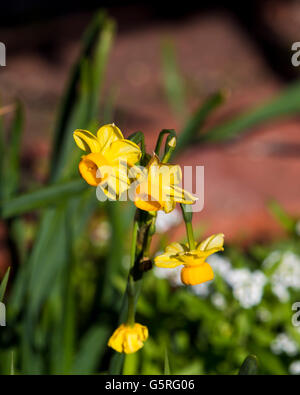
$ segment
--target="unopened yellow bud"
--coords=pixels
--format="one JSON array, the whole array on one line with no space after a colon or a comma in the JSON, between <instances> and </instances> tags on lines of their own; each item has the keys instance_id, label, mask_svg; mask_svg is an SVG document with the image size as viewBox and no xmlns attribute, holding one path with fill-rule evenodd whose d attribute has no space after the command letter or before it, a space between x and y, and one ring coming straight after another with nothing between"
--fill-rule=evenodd
<instances>
[{"instance_id":1,"label":"unopened yellow bud","mask_svg":"<svg viewBox=\"0 0 300 395\"><path fill-rule=\"evenodd\" d=\"M136 323L132 326L125 324L120 325L114 332L110 338L108 344L108 346L112 348L118 352L123 352L127 354L136 352L143 347L144 343L148 337L148 328L138 323Z\"/></svg>"},{"instance_id":2,"label":"unopened yellow bud","mask_svg":"<svg viewBox=\"0 0 300 395\"><path fill-rule=\"evenodd\" d=\"M173 148L177 147L176 146L176 137L172 137L168 143L169 146Z\"/></svg>"}]
</instances>

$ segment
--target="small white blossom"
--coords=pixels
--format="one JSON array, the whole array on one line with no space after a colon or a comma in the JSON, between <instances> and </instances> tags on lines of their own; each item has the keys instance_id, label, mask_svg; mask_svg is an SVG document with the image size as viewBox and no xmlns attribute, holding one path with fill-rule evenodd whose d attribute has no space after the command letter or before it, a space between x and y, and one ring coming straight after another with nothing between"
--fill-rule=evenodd
<instances>
[{"instance_id":1,"label":"small white blossom","mask_svg":"<svg viewBox=\"0 0 300 395\"><path fill-rule=\"evenodd\" d=\"M289 299L290 295L288 289L285 285L280 283L279 281L272 279L272 290L273 292L278 298L281 302L287 302Z\"/></svg>"},{"instance_id":2,"label":"small white blossom","mask_svg":"<svg viewBox=\"0 0 300 395\"><path fill-rule=\"evenodd\" d=\"M270 268L275 264L280 261L282 256L282 252L278 250L274 250L276 251L272 251L264 260L263 263L262 263L264 267L269 268Z\"/></svg>"},{"instance_id":3,"label":"small white blossom","mask_svg":"<svg viewBox=\"0 0 300 395\"><path fill-rule=\"evenodd\" d=\"M289 372L294 375L299 375L300 373L300 360L299 360L292 362L289 367Z\"/></svg>"},{"instance_id":4,"label":"small white blossom","mask_svg":"<svg viewBox=\"0 0 300 395\"><path fill-rule=\"evenodd\" d=\"M191 291L195 294L200 297L206 297L209 295L210 291L210 283L211 285L212 281L207 281L207 282L200 284L194 285L189 287Z\"/></svg>"},{"instance_id":5,"label":"small white blossom","mask_svg":"<svg viewBox=\"0 0 300 395\"><path fill-rule=\"evenodd\" d=\"M271 344L271 349L273 353L278 355L282 353L285 353L290 356L295 356L298 352L298 346L296 342L289 336L285 333L281 333L276 336L276 337Z\"/></svg>"},{"instance_id":6,"label":"small white blossom","mask_svg":"<svg viewBox=\"0 0 300 395\"><path fill-rule=\"evenodd\" d=\"M218 274L226 281L228 281L228 278L231 272L231 268L232 268L230 261L222 256L217 254L213 254L215 255L212 255L207 258L207 262L210 264L213 269L214 272Z\"/></svg>"},{"instance_id":7,"label":"small white blossom","mask_svg":"<svg viewBox=\"0 0 300 395\"><path fill-rule=\"evenodd\" d=\"M288 251L282 254L281 262L271 277L272 290L277 297L283 302L289 300L289 288L300 290L300 260L299 256L292 252Z\"/></svg>"},{"instance_id":8,"label":"small white blossom","mask_svg":"<svg viewBox=\"0 0 300 395\"><path fill-rule=\"evenodd\" d=\"M257 270L253 272L246 268L231 270L230 275L228 275L228 282L233 289L233 294L235 298L239 301L240 305L246 309L259 304L262 298L263 294L263 289L267 281L266 277L261 271Z\"/></svg>"},{"instance_id":9,"label":"small white blossom","mask_svg":"<svg viewBox=\"0 0 300 395\"><path fill-rule=\"evenodd\" d=\"M226 302L225 298L221 293L217 292L217 293L212 294L211 299L212 302L215 307L221 310L224 310L226 306Z\"/></svg>"},{"instance_id":10,"label":"small white blossom","mask_svg":"<svg viewBox=\"0 0 300 395\"><path fill-rule=\"evenodd\" d=\"M162 279L167 279L173 287L174 286L181 286L183 285L181 279L181 272L182 266L179 266L171 270L167 268L162 268L155 266L153 271L155 276Z\"/></svg>"},{"instance_id":11,"label":"small white blossom","mask_svg":"<svg viewBox=\"0 0 300 395\"><path fill-rule=\"evenodd\" d=\"M182 219L180 213L177 209L175 209L169 213L165 213L163 210L158 211L156 221L156 231L159 233L164 233L166 232L173 227L177 225L181 222Z\"/></svg>"}]
</instances>

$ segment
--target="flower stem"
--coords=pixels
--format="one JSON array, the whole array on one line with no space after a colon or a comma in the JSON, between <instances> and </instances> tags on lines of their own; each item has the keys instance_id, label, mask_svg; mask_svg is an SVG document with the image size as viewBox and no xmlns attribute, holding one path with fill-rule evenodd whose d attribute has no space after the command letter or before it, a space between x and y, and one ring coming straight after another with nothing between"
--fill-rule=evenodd
<instances>
[{"instance_id":1,"label":"flower stem","mask_svg":"<svg viewBox=\"0 0 300 395\"><path fill-rule=\"evenodd\" d=\"M132 241L130 258L130 269L128 277L127 289L128 303L127 324L131 326L133 326L135 321L135 292L134 281L132 271L133 267L134 268L136 253L136 249L138 230L138 223L135 219L132 237Z\"/></svg>"},{"instance_id":2,"label":"flower stem","mask_svg":"<svg viewBox=\"0 0 300 395\"><path fill-rule=\"evenodd\" d=\"M181 208L183 216L183 218L185 222L187 236L190 250L194 250L195 248L195 243L193 231L192 222L192 212L187 210L186 205L182 204L181 203Z\"/></svg>"},{"instance_id":3,"label":"flower stem","mask_svg":"<svg viewBox=\"0 0 300 395\"><path fill-rule=\"evenodd\" d=\"M192 224L191 222L186 222L185 225L186 225L186 229L188 240L190 250L194 250L195 248L195 243L193 231Z\"/></svg>"},{"instance_id":4,"label":"flower stem","mask_svg":"<svg viewBox=\"0 0 300 395\"><path fill-rule=\"evenodd\" d=\"M125 296L125 301L120 313L120 323L124 322L128 325L134 325L135 321L135 311L137 302L141 288L143 273L144 273L140 266L140 261L142 258L147 256L149 249L155 225L156 216L150 215L146 212L138 209L135 216L132 239L130 259L130 268ZM109 372L111 374L121 374L124 362L124 354L117 352L110 361ZM125 315L127 312L127 320Z\"/></svg>"}]
</instances>

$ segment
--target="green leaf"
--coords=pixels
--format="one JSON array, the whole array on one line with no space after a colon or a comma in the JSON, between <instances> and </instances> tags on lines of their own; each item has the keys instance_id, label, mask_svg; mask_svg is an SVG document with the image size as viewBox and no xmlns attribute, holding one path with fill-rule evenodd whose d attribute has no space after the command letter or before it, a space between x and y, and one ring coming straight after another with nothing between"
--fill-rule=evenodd
<instances>
[{"instance_id":1,"label":"green leaf","mask_svg":"<svg viewBox=\"0 0 300 395\"><path fill-rule=\"evenodd\" d=\"M4 298L5 293L7 286L8 280L9 278L10 268L9 266L1 282L0 289L0 302L2 302Z\"/></svg>"},{"instance_id":2,"label":"green leaf","mask_svg":"<svg viewBox=\"0 0 300 395\"><path fill-rule=\"evenodd\" d=\"M140 145L141 150L143 155L145 154L145 145L144 134L140 131L138 131L130 135L127 139L133 142L138 145Z\"/></svg>"},{"instance_id":3,"label":"green leaf","mask_svg":"<svg viewBox=\"0 0 300 395\"><path fill-rule=\"evenodd\" d=\"M10 375L15 375L14 360L14 351L11 351L11 356L10 371Z\"/></svg>"},{"instance_id":4,"label":"green leaf","mask_svg":"<svg viewBox=\"0 0 300 395\"><path fill-rule=\"evenodd\" d=\"M224 102L225 96L224 92L220 91L212 95L201 105L187 122L185 126L181 132L178 136L178 139L176 147L176 154L183 150L185 148L193 141L199 136L199 132L207 118L211 113L214 110Z\"/></svg>"},{"instance_id":5,"label":"green leaf","mask_svg":"<svg viewBox=\"0 0 300 395\"><path fill-rule=\"evenodd\" d=\"M273 200L267 204L269 210L274 217L281 225L284 229L291 233L294 232L296 224L297 221L288 214L284 209L277 201Z\"/></svg>"},{"instance_id":6,"label":"green leaf","mask_svg":"<svg viewBox=\"0 0 300 395\"><path fill-rule=\"evenodd\" d=\"M87 129L97 120L98 116L99 101L101 90L103 84L106 66L114 34L115 28L114 22L110 19L106 18L105 14L99 13L92 23L88 33L85 38L81 56L76 64L75 69L71 78L64 103L66 103L59 118L53 150L51 179L54 180L72 176L76 170L75 162L77 163L81 154L75 145L73 138L73 131L78 128Z\"/></svg>"},{"instance_id":7,"label":"green leaf","mask_svg":"<svg viewBox=\"0 0 300 395\"><path fill-rule=\"evenodd\" d=\"M91 82L91 119L95 118L97 119L99 110L98 109L101 91L103 86L106 68L109 57L111 47L112 47L115 30L115 24L113 20L107 17L104 22L98 38L92 61L91 74L92 77Z\"/></svg>"},{"instance_id":8,"label":"green leaf","mask_svg":"<svg viewBox=\"0 0 300 395\"><path fill-rule=\"evenodd\" d=\"M162 43L162 62L163 80L166 96L171 107L175 115L182 119L185 117L187 110L186 101L185 82L181 74L176 57L175 49L173 43L167 40Z\"/></svg>"},{"instance_id":9,"label":"green leaf","mask_svg":"<svg viewBox=\"0 0 300 395\"><path fill-rule=\"evenodd\" d=\"M258 371L258 365L256 356L252 355L249 355L244 361L239 371L239 375L256 375Z\"/></svg>"},{"instance_id":10,"label":"green leaf","mask_svg":"<svg viewBox=\"0 0 300 395\"><path fill-rule=\"evenodd\" d=\"M112 375L120 375L122 372L122 370L125 358L125 354L123 353L114 352L113 356L111 358L109 368L109 374Z\"/></svg>"},{"instance_id":11,"label":"green leaf","mask_svg":"<svg viewBox=\"0 0 300 395\"><path fill-rule=\"evenodd\" d=\"M83 191L88 187L84 181L78 180L52 185L35 192L4 203L2 208L6 217L16 215L33 209L47 206L47 210L43 213L35 242L28 260L20 269L13 290L10 300L11 311L17 316L22 310L21 335L21 368L23 373L45 373L49 357L45 358L43 347L48 340L49 333L53 334L49 347L50 358L56 354L57 365L54 372L69 372L73 364L76 326L73 290L70 286L71 277L70 270L72 263L71 247L84 223L81 217L79 221L74 221L79 214L87 220L92 211L90 207L95 207L96 197L92 203L90 199L86 199L86 205L81 203L87 198ZM97 23L88 39L89 46L83 50L84 54L78 61L76 70L71 81L72 86L68 92L64 110L59 122L54 145L56 148L53 159L52 180L67 180L78 171L78 161L81 153L74 144L72 133L75 128L87 128L93 121L93 109L98 108L99 91L103 76L104 67L100 67L99 58L104 54L99 54L99 45L105 47L104 42L108 38L102 36L99 43L100 31L107 19L103 18L101 24ZM46 314L52 299L64 302L55 305L56 309L54 313Z\"/></svg>"},{"instance_id":12,"label":"green leaf","mask_svg":"<svg viewBox=\"0 0 300 395\"><path fill-rule=\"evenodd\" d=\"M8 199L12 197L16 192L19 186L20 172L20 155L21 137L23 126L23 110L21 104L17 102L13 121L11 129L10 141L5 150L5 159L4 161L5 165L3 175L2 190L1 199Z\"/></svg>"},{"instance_id":13,"label":"green leaf","mask_svg":"<svg viewBox=\"0 0 300 395\"><path fill-rule=\"evenodd\" d=\"M65 136L69 130L68 125L72 116L78 97L78 85L81 75L82 60L90 54L98 38L99 33L106 17L105 13L101 11L102 12L97 13L88 27L83 37L81 53L77 61L74 65L70 74L69 80L58 112L57 120L54 132L54 138L53 142L51 164L52 164L51 173L53 179L57 165L58 159L64 149L61 144L65 140Z\"/></svg>"},{"instance_id":14,"label":"green leaf","mask_svg":"<svg viewBox=\"0 0 300 395\"><path fill-rule=\"evenodd\" d=\"M53 205L53 207L64 200L71 198L83 192L88 186L82 179L75 180L52 185L42 188L34 192L28 193L2 203L1 205L2 217L6 219L12 217L34 210Z\"/></svg>"},{"instance_id":15,"label":"green leaf","mask_svg":"<svg viewBox=\"0 0 300 395\"><path fill-rule=\"evenodd\" d=\"M171 374L170 369L169 359L168 354L167 347L165 350L164 366L164 375L169 375Z\"/></svg>"},{"instance_id":16,"label":"green leaf","mask_svg":"<svg viewBox=\"0 0 300 395\"><path fill-rule=\"evenodd\" d=\"M275 98L266 103L246 112L223 124L215 127L200 137L199 142L216 142L226 140L235 137L241 133L248 131L253 127L265 121L272 119L276 119L280 117L292 114L298 114L300 109L300 82L298 81L283 91Z\"/></svg>"},{"instance_id":17,"label":"green leaf","mask_svg":"<svg viewBox=\"0 0 300 395\"><path fill-rule=\"evenodd\" d=\"M96 373L97 366L103 355L105 351L107 343L107 339L109 334L109 330L104 326L95 325L86 333L80 343L79 351L74 362L72 370L72 374L91 374Z\"/></svg>"}]
</instances>

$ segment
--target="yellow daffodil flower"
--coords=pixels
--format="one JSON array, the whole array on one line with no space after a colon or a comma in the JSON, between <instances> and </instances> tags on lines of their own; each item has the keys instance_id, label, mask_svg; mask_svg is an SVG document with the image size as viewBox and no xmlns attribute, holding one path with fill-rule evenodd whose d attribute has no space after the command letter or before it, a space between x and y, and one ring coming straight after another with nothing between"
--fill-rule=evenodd
<instances>
[{"instance_id":1,"label":"yellow daffodil flower","mask_svg":"<svg viewBox=\"0 0 300 395\"><path fill-rule=\"evenodd\" d=\"M147 327L142 325L138 323L136 323L132 326L125 324L120 325L114 332L110 338L108 344L108 346L112 348L118 352L123 352L127 354L133 353L137 351L143 347L144 343L148 337L148 331Z\"/></svg>"},{"instance_id":2,"label":"yellow daffodil flower","mask_svg":"<svg viewBox=\"0 0 300 395\"><path fill-rule=\"evenodd\" d=\"M127 189L130 183L127 173L127 166L130 167L136 164L141 159L141 149L134 143L125 139L119 128L113 124L108 124L101 127L97 132L97 136L86 130L76 129L73 135L77 146L89 154L82 156L79 166L79 171L81 175L89 185L96 186L102 186L105 193L111 198L117 198L123 191Z\"/></svg>"},{"instance_id":3,"label":"yellow daffodil flower","mask_svg":"<svg viewBox=\"0 0 300 395\"><path fill-rule=\"evenodd\" d=\"M182 182L182 175L180 165L173 165L165 164L159 161L158 157L155 154L144 170L137 176L138 184L135 190L134 201L136 207L146 211L154 211L163 210L167 213L171 211L175 208L176 203L192 204L198 199L190 193L184 190L179 186Z\"/></svg>"},{"instance_id":4,"label":"yellow daffodil flower","mask_svg":"<svg viewBox=\"0 0 300 395\"><path fill-rule=\"evenodd\" d=\"M178 243L173 243L166 247L165 253L155 258L155 265L164 268L174 268L178 266L183 265L181 272L181 279L184 284L189 285L196 285L213 279L214 277L213 271L210 265L204 260L210 255L216 252L223 250L224 239L224 235L220 233L220 234L213 235L197 245L194 250L190 250L186 245Z\"/></svg>"}]
</instances>

